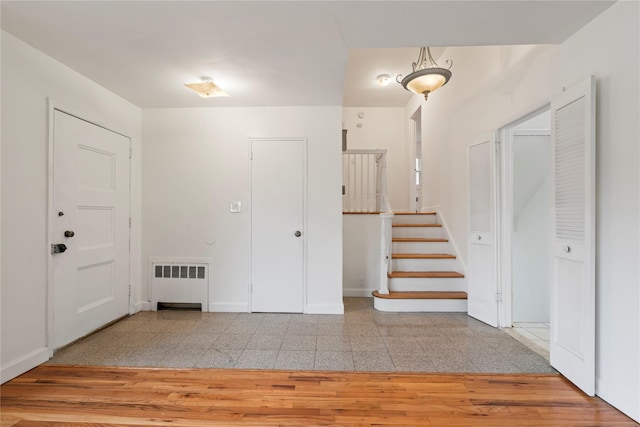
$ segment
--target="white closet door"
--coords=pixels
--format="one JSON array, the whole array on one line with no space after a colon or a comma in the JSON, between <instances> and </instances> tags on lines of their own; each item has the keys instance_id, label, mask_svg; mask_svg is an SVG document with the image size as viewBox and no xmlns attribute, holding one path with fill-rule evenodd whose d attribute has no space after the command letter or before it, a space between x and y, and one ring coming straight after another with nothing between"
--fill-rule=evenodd
<instances>
[{"instance_id":1,"label":"white closet door","mask_svg":"<svg viewBox=\"0 0 640 427\"><path fill-rule=\"evenodd\" d=\"M490 138L480 143L470 146L468 151L469 171L469 213L468 266L467 274L468 290L468 314L473 317L492 326L497 326L498 322L497 288L497 266L495 228L495 143Z\"/></svg>"},{"instance_id":2,"label":"white closet door","mask_svg":"<svg viewBox=\"0 0 640 427\"><path fill-rule=\"evenodd\" d=\"M595 391L595 79L591 77L570 88L553 100L551 106L553 154L553 184L554 222L552 256L551 311L551 330L550 357L552 366L589 395L593 395Z\"/></svg>"}]
</instances>

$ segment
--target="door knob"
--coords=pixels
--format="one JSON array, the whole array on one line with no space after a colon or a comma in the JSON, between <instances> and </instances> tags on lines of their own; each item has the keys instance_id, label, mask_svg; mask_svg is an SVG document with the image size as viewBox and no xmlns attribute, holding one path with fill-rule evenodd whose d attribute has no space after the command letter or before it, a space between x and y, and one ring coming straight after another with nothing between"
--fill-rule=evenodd
<instances>
[{"instance_id":1,"label":"door knob","mask_svg":"<svg viewBox=\"0 0 640 427\"><path fill-rule=\"evenodd\" d=\"M302 235L301 230L300 232L299 230L294 233L294 234L296 237L300 237Z\"/></svg>"},{"instance_id":2,"label":"door knob","mask_svg":"<svg viewBox=\"0 0 640 427\"><path fill-rule=\"evenodd\" d=\"M74 237L75 234L74 231L68 230L64 232L64 236L68 238L73 237Z\"/></svg>"},{"instance_id":3,"label":"door knob","mask_svg":"<svg viewBox=\"0 0 640 427\"><path fill-rule=\"evenodd\" d=\"M65 252L67 249L66 245L64 244L51 244L51 255Z\"/></svg>"}]
</instances>

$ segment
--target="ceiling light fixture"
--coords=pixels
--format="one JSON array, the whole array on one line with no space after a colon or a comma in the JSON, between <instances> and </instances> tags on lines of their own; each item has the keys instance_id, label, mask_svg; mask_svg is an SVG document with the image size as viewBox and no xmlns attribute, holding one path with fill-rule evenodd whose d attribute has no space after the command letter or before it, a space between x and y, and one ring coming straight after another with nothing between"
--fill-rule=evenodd
<instances>
[{"instance_id":1,"label":"ceiling light fixture","mask_svg":"<svg viewBox=\"0 0 640 427\"><path fill-rule=\"evenodd\" d=\"M404 77L400 74L396 77L396 81L402 85L407 90L419 94L423 94L426 101L428 94L436 90L447 83L452 75L450 69L452 65L452 61L447 59L446 63L450 65L447 69L439 67L432 56L429 47L421 47L417 61L412 63L413 72ZM429 64L426 63L428 58Z\"/></svg>"},{"instance_id":2,"label":"ceiling light fixture","mask_svg":"<svg viewBox=\"0 0 640 427\"><path fill-rule=\"evenodd\" d=\"M193 83L185 84L185 86L199 94L202 98L219 97L225 97L229 96L225 91L215 84L213 82L211 77L203 76L200 83Z\"/></svg>"},{"instance_id":3,"label":"ceiling light fixture","mask_svg":"<svg viewBox=\"0 0 640 427\"><path fill-rule=\"evenodd\" d=\"M376 79L377 85L383 87L388 86L391 80L391 78L389 74L379 74Z\"/></svg>"}]
</instances>

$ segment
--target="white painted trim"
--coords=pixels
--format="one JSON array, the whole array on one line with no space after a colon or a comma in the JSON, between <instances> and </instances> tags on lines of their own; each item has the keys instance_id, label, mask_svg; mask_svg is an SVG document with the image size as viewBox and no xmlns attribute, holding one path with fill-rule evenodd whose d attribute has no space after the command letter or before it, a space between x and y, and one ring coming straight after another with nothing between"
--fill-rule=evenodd
<instances>
[{"instance_id":1,"label":"white painted trim","mask_svg":"<svg viewBox=\"0 0 640 427\"><path fill-rule=\"evenodd\" d=\"M633 388L623 389L600 378L596 377L596 395L598 396L617 409L630 417L636 421L640 422L640 406L633 400L634 392Z\"/></svg>"},{"instance_id":2,"label":"white painted trim","mask_svg":"<svg viewBox=\"0 0 640 427\"><path fill-rule=\"evenodd\" d=\"M49 360L50 356L50 350L46 347L42 347L13 360L10 362L2 365L0 369L0 383L4 383L20 375Z\"/></svg>"},{"instance_id":3,"label":"white painted trim","mask_svg":"<svg viewBox=\"0 0 640 427\"><path fill-rule=\"evenodd\" d=\"M262 137L258 138L249 138L248 145L250 164L250 171L249 182L252 183L253 166L252 159L252 145L254 141L300 141L303 145L303 216L302 220L303 250L303 264L302 268L303 272L303 288L302 305L304 311L307 304L308 288L308 239L306 238L308 229L308 178L308 141L307 137ZM248 311L251 312L252 304L252 264L253 251L252 244L252 235L250 235L249 252L249 282L247 285L248 299ZM252 224L252 217L253 213L252 206L250 202L249 211L249 223ZM250 197L252 201L253 189L250 189Z\"/></svg>"},{"instance_id":4,"label":"white painted trim","mask_svg":"<svg viewBox=\"0 0 640 427\"><path fill-rule=\"evenodd\" d=\"M134 306L135 312L131 314L133 314L137 313L141 311L150 311L151 309L151 303L148 301L140 301L136 303L135 304Z\"/></svg>"},{"instance_id":5,"label":"white painted trim","mask_svg":"<svg viewBox=\"0 0 640 427\"><path fill-rule=\"evenodd\" d=\"M371 297L373 291L378 290L375 288L370 289L352 288L347 288L343 289L343 296L346 297Z\"/></svg>"},{"instance_id":6,"label":"white painted trim","mask_svg":"<svg viewBox=\"0 0 640 427\"><path fill-rule=\"evenodd\" d=\"M304 314L344 314L344 304L306 304L304 310Z\"/></svg>"},{"instance_id":7,"label":"white painted trim","mask_svg":"<svg viewBox=\"0 0 640 427\"><path fill-rule=\"evenodd\" d=\"M453 299L398 299L378 298L374 297L374 308L379 311L390 312L467 312L467 300Z\"/></svg>"},{"instance_id":8,"label":"white painted trim","mask_svg":"<svg viewBox=\"0 0 640 427\"><path fill-rule=\"evenodd\" d=\"M209 301L209 312L247 312L247 313L251 312L249 303L224 303Z\"/></svg>"},{"instance_id":9,"label":"white painted trim","mask_svg":"<svg viewBox=\"0 0 640 427\"><path fill-rule=\"evenodd\" d=\"M455 240L449 231L449 228L442 212L439 208L435 211L437 220L442 224L443 237L449 240L454 252L454 254L459 261L462 269L462 273L466 276L467 269L465 260L460 256L461 253L457 244Z\"/></svg>"}]
</instances>

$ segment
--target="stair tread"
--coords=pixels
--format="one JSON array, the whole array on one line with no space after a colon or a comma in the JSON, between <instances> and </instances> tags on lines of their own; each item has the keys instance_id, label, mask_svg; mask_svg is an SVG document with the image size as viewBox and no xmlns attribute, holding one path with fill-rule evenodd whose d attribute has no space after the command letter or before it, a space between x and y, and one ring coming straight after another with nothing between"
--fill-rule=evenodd
<instances>
[{"instance_id":1,"label":"stair tread","mask_svg":"<svg viewBox=\"0 0 640 427\"><path fill-rule=\"evenodd\" d=\"M412 237L408 238L402 238L394 237L393 239L392 237L392 242L445 242L445 243L449 241L448 239L440 238L416 238Z\"/></svg>"},{"instance_id":2,"label":"stair tread","mask_svg":"<svg viewBox=\"0 0 640 427\"><path fill-rule=\"evenodd\" d=\"M388 278L464 278L464 275L458 272L450 271L393 271L388 274Z\"/></svg>"},{"instance_id":3,"label":"stair tread","mask_svg":"<svg viewBox=\"0 0 640 427\"><path fill-rule=\"evenodd\" d=\"M455 255L447 254L439 254L433 253L427 254L405 253L393 253L391 258L400 259L455 259L456 257Z\"/></svg>"},{"instance_id":4,"label":"stair tread","mask_svg":"<svg viewBox=\"0 0 640 427\"><path fill-rule=\"evenodd\" d=\"M436 215L436 212L394 212L394 215Z\"/></svg>"},{"instance_id":5,"label":"stair tread","mask_svg":"<svg viewBox=\"0 0 640 427\"><path fill-rule=\"evenodd\" d=\"M372 294L375 297L387 299L467 299L467 293L460 291L412 291L394 292L392 291L388 294L381 294L377 291L373 291Z\"/></svg>"},{"instance_id":6,"label":"stair tread","mask_svg":"<svg viewBox=\"0 0 640 427\"><path fill-rule=\"evenodd\" d=\"M393 227L442 227L442 224L392 224Z\"/></svg>"}]
</instances>

